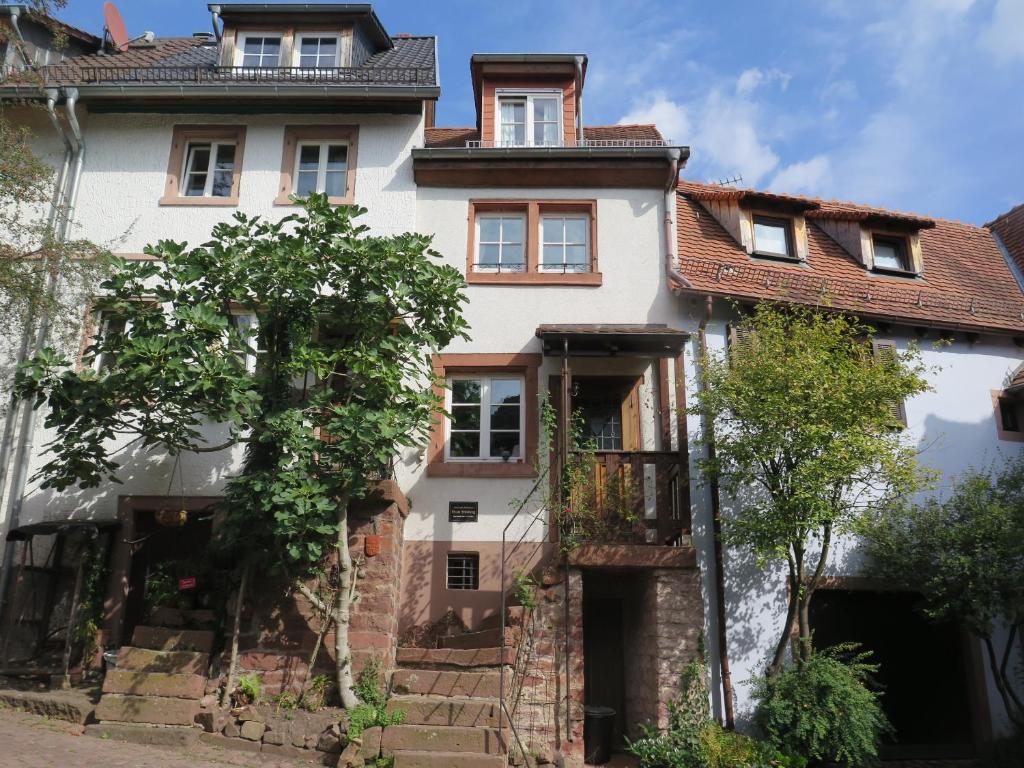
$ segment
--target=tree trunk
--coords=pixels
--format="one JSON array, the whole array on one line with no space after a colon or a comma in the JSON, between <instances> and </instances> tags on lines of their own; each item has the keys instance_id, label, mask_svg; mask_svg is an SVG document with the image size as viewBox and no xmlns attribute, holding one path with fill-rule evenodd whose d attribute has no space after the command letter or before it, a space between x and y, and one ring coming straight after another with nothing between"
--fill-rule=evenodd
<instances>
[{"instance_id":1,"label":"tree trunk","mask_svg":"<svg viewBox=\"0 0 1024 768\"><path fill-rule=\"evenodd\" d=\"M787 612L782 634L777 644L773 659L767 670L767 677L772 678L777 677L782 671L785 661L786 650L792 633L793 626L797 616L799 593L799 572L795 559L789 558L789 591Z\"/></svg>"},{"instance_id":2,"label":"tree trunk","mask_svg":"<svg viewBox=\"0 0 1024 768\"><path fill-rule=\"evenodd\" d=\"M1019 704L1019 700L1013 692L1012 683L1005 677L1004 672L997 658L991 636L987 634L980 634L986 649L993 678L1007 714L1012 723L1019 729L1024 729L1024 712Z\"/></svg>"},{"instance_id":3,"label":"tree trunk","mask_svg":"<svg viewBox=\"0 0 1024 768\"><path fill-rule=\"evenodd\" d=\"M329 607L325 610L314 605L313 608L318 611L318 615L320 624L315 643L309 658L307 672L303 680L299 696L299 701L303 702L308 691L308 687L314 672L314 670L323 641L325 635L333 621Z\"/></svg>"},{"instance_id":4,"label":"tree trunk","mask_svg":"<svg viewBox=\"0 0 1024 768\"><path fill-rule=\"evenodd\" d=\"M336 674L339 694L344 709L353 709L359 702L354 691L354 680L352 670L349 631L354 584L351 574L353 565L348 543L348 521L347 516L348 494L339 498L339 528L336 545L339 571L334 623L335 627Z\"/></svg>"},{"instance_id":5,"label":"tree trunk","mask_svg":"<svg viewBox=\"0 0 1024 768\"><path fill-rule=\"evenodd\" d=\"M228 679L225 691L225 695L229 701L236 685L241 617L245 597L251 570L251 563L247 562L243 567L235 607L233 621Z\"/></svg>"}]
</instances>

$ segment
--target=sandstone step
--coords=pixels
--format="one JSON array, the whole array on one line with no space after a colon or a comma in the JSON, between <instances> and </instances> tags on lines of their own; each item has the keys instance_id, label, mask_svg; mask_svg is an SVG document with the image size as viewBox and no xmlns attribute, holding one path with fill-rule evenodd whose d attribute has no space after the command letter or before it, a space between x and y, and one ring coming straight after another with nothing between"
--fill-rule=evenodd
<instances>
[{"instance_id":1,"label":"sandstone step","mask_svg":"<svg viewBox=\"0 0 1024 768\"><path fill-rule=\"evenodd\" d=\"M506 627L518 626L522 626L525 615L525 608L522 606L506 606ZM500 611L483 618L477 628L477 631L501 628L501 615Z\"/></svg>"},{"instance_id":2,"label":"sandstone step","mask_svg":"<svg viewBox=\"0 0 1024 768\"><path fill-rule=\"evenodd\" d=\"M481 753L491 755L504 753L504 748L499 731L495 729L466 727L410 725L387 726L382 733L381 752L387 758L399 751L463 752Z\"/></svg>"},{"instance_id":3,"label":"sandstone step","mask_svg":"<svg viewBox=\"0 0 1024 768\"><path fill-rule=\"evenodd\" d=\"M167 627L201 629L212 629L216 627L217 619L214 611L205 609L188 610L165 607L156 608L150 617L150 624L154 626Z\"/></svg>"},{"instance_id":4,"label":"sandstone step","mask_svg":"<svg viewBox=\"0 0 1024 768\"><path fill-rule=\"evenodd\" d=\"M139 744L190 748L197 743L201 732L197 729L190 727L174 727L106 722L92 724L85 726L85 735L103 739L108 739Z\"/></svg>"},{"instance_id":5,"label":"sandstone step","mask_svg":"<svg viewBox=\"0 0 1024 768\"><path fill-rule=\"evenodd\" d=\"M415 695L397 695L388 700L388 711L404 711L403 725L464 726L494 728L499 727L499 702L493 699Z\"/></svg>"},{"instance_id":6,"label":"sandstone step","mask_svg":"<svg viewBox=\"0 0 1024 768\"><path fill-rule=\"evenodd\" d=\"M501 678L498 671L475 672L469 671L399 668L392 675L392 691L397 694L414 694L448 696L498 698ZM506 683L511 680L511 675L508 675Z\"/></svg>"},{"instance_id":7,"label":"sandstone step","mask_svg":"<svg viewBox=\"0 0 1024 768\"><path fill-rule=\"evenodd\" d=\"M438 643L442 648L457 649L486 649L501 646L501 627L491 629L439 638ZM519 627L506 627L505 632L505 646L515 646L519 639Z\"/></svg>"},{"instance_id":8,"label":"sandstone step","mask_svg":"<svg viewBox=\"0 0 1024 768\"><path fill-rule=\"evenodd\" d=\"M499 647L467 649L440 648L432 649L398 647L396 660L398 665L403 667L436 668L476 668L497 667L503 664L513 664L515 659L515 649L508 647L503 649Z\"/></svg>"},{"instance_id":9,"label":"sandstone step","mask_svg":"<svg viewBox=\"0 0 1024 768\"><path fill-rule=\"evenodd\" d=\"M401 751L394 754L394 768L504 768L507 764L507 758L502 755L492 755L458 752Z\"/></svg>"},{"instance_id":10,"label":"sandstone step","mask_svg":"<svg viewBox=\"0 0 1024 768\"><path fill-rule=\"evenodd\" d=\"M195 700L150 697L116 694L103 694L95 711L95 718L102 722L142 723L162 725L182 725L191 726L196 715L200 710L199 702Z\"/></svg>"},{"instance_id":11,"label":"sandstone step","mask_svg":"<svg viewBox=\"0 0 1024 768\"><path fill-rule=\"evenodd\" d=\"M104 693L125 694L190 699L201 699L205 692L206 678L200 675L111 669L106 673L102 689Z\"/></svg>"},{"instance_id":12,"label":"sandstone step","mask_svg":"<svg viewBox=\"0 0 1024 768\"><path fill-rule=\"evenodd\" d=\"M118 670L123 670L206 675L209 663L209 654L190 651L161 651L123 645L119 650L116 665Z\"/></svg>"},{"instance_id":13,"label":"sandstone step","mask_svg":"<svg viewBox=\"0 0 1024 768\"><path fill-rule=\"evenodd\" d=\"M176 651L185 650L196 651L209 654L212 650L216 634L211 630L195 630L146 626L137 626L134 631L132 638L132 646L165 651Z\"/></svg>"}]
</instances>

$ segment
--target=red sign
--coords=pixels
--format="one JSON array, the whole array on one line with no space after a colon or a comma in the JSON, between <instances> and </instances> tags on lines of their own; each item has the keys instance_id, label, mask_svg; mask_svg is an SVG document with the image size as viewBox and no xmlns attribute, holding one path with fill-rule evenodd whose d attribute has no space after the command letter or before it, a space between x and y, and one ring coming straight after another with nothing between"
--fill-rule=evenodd
<instances>
[{"instance_id":1,"label":"red sign","mask_svg":"<svg viewBox=\"0 0 1024 768\"><path fill-rule=\"evenodd\" d=\"M186 577L178 580L178 585L179 591L191 590L196 588L197 582L196 577Z\"/></svg>"}]
</instances>

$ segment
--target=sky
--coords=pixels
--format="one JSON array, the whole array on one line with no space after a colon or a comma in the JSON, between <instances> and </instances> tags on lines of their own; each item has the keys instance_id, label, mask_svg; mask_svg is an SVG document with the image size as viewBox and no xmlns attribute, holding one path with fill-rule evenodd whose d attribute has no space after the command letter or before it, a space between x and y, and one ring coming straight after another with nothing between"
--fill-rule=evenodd
<instances>
[{"instance_id":1,"label":"sky","mask_svg":"<svg viewBox=\"0 0 1024 768\"><path fill-rule=\"evenodd\" d=\"M654 121L666 137L692 149L684 177L707 182L742 177L741 186L849 200L981 224L1024 200L1024 0L587 0L518 0L514 3L461 0L383 0L373 5L389 33L431 34L438 36L442 92L437 119L438 126L466 126L475 124L468 60L473 52L568 52L588 54L589 65L584 97L584 121L590 125ZM210 29L210 17L203 0L122 0L119 4L130 34L185 35ZM69 0L60 18L98 34L102 32L102 0Z\"/></svg>"}]
</instances>

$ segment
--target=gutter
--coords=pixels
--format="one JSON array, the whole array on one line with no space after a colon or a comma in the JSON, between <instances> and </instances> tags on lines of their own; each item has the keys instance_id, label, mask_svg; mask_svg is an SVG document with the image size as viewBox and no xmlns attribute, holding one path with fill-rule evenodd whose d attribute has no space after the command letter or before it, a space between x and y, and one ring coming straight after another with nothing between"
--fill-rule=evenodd
<instances>
[{"instance_id":1,"label":"gutter","mask_svg":"<svg viewBox=\"0 0 1024 768\"><path fill-rule=\"evenodd\" d=\"M85 144L75 110L79 95L76 88L64 89L66 114L71 133L71 138L61 126L55 109L58 93L54 90L46 91L46 102L50 120L65 145L65 157L48 218L57 242L65 242L74 211L85 156ZM12 396L12 408L7 412L12 432L18 411L22 412L14 463L5 527L5 547L0 576L0 623L6 614L8 587L13 567L13 543L6 538L9 532L18 527L31 457L37 410L31 403L16 402ZM33 349L37 352L45 346L49 334L51 318L45 309L40 318ZM51 299L58 293L61 270L57 269L48 275L46 289L47 299ZM27 357L31 328L26 328L19 354L21 362ZM5 423L3 450L10 451L8 427ZM8 471L8 456L4 455L0 464L5 479Z\"/></svg>"},{"instance_id":2,"label":"gutter","mask_svg":"<svg viewBox=\"0 0 1024 768\"><path fill-rule=\"evenodd\" d=\"M455 160L478 159L483 160L506 159L550 159L557 158L572 159L595 158L617 159L621 158L632 159L637 158L668 159L671 163L674 153L677 157L677 161L684 163L689 157L689 148L656 146L640 147L518 147L456 148L441 147L437 148L413 148L412 153L414 159L434 160Z\"/></svg>"}]
</instances>

